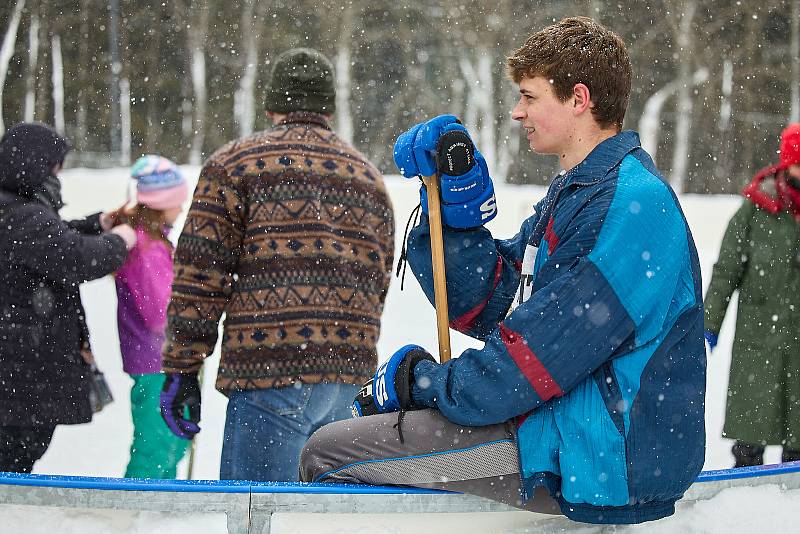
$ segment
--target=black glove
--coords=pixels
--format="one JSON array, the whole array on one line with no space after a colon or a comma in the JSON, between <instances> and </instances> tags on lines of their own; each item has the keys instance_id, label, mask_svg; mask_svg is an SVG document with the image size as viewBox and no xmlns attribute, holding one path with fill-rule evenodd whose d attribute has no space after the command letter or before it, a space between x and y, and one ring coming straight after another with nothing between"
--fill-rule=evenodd
<instances>
[{"instance_id":1,"label":"black glove","mask_svg":"<svg viewBox=\"0 0 800 534\"><path fill-rule=\"evenodd\" d=\"M167 373L160 397L161 415L171 431L178 437L191 440L200 430L199 423L200 419L201 393L197 375L193 374Z\"/></svg>"},{"instance_id":2,"label":"black glove","mask_svg":"<svg viewBox=\"0 0 800 534\"><path fill-rule=\"evenodd\" d=\"M353 417L358 417L404 410L413 410L422 408L414 403L412 397L412 389L414 382L414 368L421 360L436 361L424 348L417 345L406 345L397 351L385 362L378 368L373 378L364 385L357 395L352 406Z\"/></svg>"}]
</instances>

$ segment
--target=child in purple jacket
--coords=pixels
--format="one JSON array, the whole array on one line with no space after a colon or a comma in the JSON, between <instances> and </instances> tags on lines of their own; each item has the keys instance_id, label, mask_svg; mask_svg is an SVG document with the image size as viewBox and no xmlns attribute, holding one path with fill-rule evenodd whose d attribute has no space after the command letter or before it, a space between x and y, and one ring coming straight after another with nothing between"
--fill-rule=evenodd
<instances>
[{"instance_id":1,"label":"child in purple jacket","mask_svg":"<svg viewBox=\"0 0 800 534\"><path fill-rule=\"evenodd\" d=\"M186 451L189 441L178 438L169 430L160 415L159 399L164 379L161 369L161 349L165 340L166 310L170 298L173 275L172 253L174 248L167 238L168 230L180 214L182 205L188 197L188 186L176 165L168 159L153 155L147 155L138 159L133 166L131 174L136 183L136 205L119 210L114 216L116 223L128 222L136 230L137 242L122 267L117 271L115 280L118 299L117 315L120 344L124 370L134 381L131 393L131 407L134 431L126 477L147 478L175 478L176 466Z\"/></svg>"}]
</instances>

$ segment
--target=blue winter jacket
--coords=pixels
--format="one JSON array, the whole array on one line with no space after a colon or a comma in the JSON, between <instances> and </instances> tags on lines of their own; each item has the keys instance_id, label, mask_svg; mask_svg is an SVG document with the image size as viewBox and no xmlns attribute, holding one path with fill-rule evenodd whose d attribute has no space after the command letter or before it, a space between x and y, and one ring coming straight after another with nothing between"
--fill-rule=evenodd
<instances>
[{"instance_id":1,"label":"blue winter jacket","mask_svg":"<svg viewBox=\"0 0 800 534\"><path fill-rule=\"evenodd\" d=\"M705 434L704 422L705 360L700 270L694 242L675 195L640 145L637 133L625 131L599 144L580 165L558 176L516 236L508 240L495 240L485 227L460 232L445 227L444 235L450 326L485 342L484 349L471 349L443 365L423 361L415 369L416 385L413 392L415 402L440 410L452 422L470 426L488 425L516 418L524 492L529 496L538 485L547 487L569 519L594 523L636 523L672 515L675 503L698 475L704 462ZM433 301L429 230L426 218L409 236L409 263L429 299Z\"/></svg>"}]
</instances>

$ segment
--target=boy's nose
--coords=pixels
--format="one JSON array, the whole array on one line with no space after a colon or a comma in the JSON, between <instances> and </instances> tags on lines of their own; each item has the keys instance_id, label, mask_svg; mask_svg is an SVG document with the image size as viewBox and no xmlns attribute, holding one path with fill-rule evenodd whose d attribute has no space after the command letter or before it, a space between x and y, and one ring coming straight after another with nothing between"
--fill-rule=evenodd
<instances>
[{"instance_id":1,"label":"boy's nose","mask_svg":"<svg viewBox=\"0 0 800 534\"><path fill-rule=\"evenodd\" d=\"M519 102L512 110L511 114L511 118L514 120L521 121L524 119L525 115L524 111L523 111L521 106Z\"/></svg>"}]
</instances>

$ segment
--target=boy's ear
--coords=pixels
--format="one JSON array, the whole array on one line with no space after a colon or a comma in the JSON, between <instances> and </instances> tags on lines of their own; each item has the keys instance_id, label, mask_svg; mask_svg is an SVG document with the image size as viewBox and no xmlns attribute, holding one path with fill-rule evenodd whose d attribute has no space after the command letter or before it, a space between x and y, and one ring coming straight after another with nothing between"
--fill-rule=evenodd
<instances>
[{"instance_id":1,"label":"boy's ear","mask_svg":"<svg viewBox=\"0 0 800 534\"><path fill-rule=\"evenodd\" d=\"M582 83L574 84L573 91L573 106L575 115L579 115L591 109L592 105L590 92L588 87Z\"/></svg>"}]
</instances>

